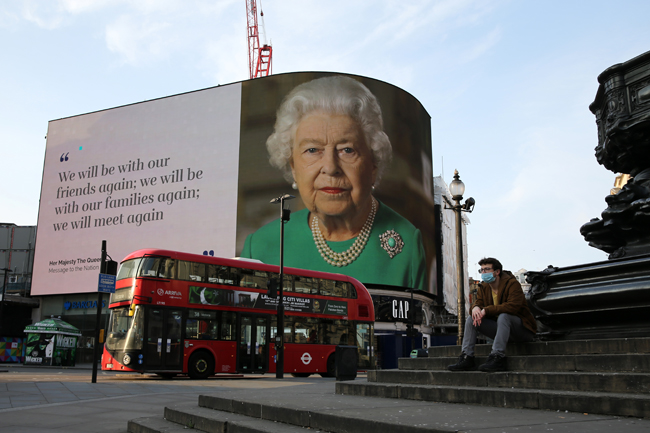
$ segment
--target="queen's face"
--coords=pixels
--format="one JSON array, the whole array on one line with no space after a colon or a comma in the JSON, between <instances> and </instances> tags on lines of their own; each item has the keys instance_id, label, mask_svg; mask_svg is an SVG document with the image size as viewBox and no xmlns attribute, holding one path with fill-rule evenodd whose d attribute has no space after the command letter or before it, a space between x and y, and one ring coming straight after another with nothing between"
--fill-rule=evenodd
<instances>
[{"instance_id":1,"label":"queen's face","mask_svg":"<svg viewBox=\"0 0 650 433\"><path fill-rule=\"evenodd\" d=\"M354 220L371 205L371 188L375 180L377 170L372 160L372 154L364 139L363 132L355 120L346 115L328 113L317 110L305 116L298 125L295 132L291 163L292 171L302 199L309 210L325 222L330 217Z\"/></svg>"}]
</instances>

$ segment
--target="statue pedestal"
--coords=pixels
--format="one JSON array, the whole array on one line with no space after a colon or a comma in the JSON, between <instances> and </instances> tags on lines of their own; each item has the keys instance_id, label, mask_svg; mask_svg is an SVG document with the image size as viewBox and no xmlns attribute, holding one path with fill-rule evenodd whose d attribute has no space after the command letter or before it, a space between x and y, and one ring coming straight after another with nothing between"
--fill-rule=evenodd
<instances>
[{"instance_id":1,"label":"statue pedestal","mask_svg":"<svg viewBox=\"0 0 650 433\"><path fill-rule=\"evenodd\" d=\"M550 268L541 272L528 272L528 279L531 284L531 288L527 295L528 303L539 324L538 335L541 339L593 339L650 336L650 254L642 255L562 268Z\"/></svg>"}]
</instances>

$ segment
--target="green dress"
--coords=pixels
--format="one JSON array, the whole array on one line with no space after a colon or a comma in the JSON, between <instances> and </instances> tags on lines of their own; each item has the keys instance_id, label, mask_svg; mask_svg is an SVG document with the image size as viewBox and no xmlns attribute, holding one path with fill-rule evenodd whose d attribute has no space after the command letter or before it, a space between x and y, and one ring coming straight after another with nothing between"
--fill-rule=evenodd
<instances>
[{"instance_id":1,"label":"green dress","mask_svg":"<svg viewBox=\"0 0 650 433\"><path fill-rule=\"evenodd\" d=\"M340 267L331 265L322 258L315 244L308 220L309 211L305 209L292 214L290 220L285 224L284 265L290 267L343 274L353 277L365 284L379 284L427 290L425 256L420 231L407 220L385 205L380 203L370 236L364 249L355 261L346 266ZM280 223L279 219L266 225L247 237L241 257L257 259L267 264L279 265L280 243ZM397 233L403 242L402 250L391 258L388 249L396 245L395 238L390 242L391 229ZM331 249L336 252L346 251L354 242L356 238L340 242L327 242ZM386 242L387 248L382 247L380 236L387 233Z\"/></svg>"}]
</instances>

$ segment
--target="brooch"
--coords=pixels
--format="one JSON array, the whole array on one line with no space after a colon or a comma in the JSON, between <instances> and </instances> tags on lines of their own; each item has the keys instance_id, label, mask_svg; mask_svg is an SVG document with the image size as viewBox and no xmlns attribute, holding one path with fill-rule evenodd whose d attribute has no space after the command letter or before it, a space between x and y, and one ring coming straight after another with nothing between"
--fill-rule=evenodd
<instances>
[{"instance_id":1,"label":"brooch","mask_svg":"<svg viewBox=\"0 0 650 433\"><path fill-rule=\"evenodd\" d=\"M396 255L400 253L404 247L404 243L401 237L398 233L391 229L387 231L379 236L382 248L387 251L391 259Z\"/></svg>"}]
</instances>

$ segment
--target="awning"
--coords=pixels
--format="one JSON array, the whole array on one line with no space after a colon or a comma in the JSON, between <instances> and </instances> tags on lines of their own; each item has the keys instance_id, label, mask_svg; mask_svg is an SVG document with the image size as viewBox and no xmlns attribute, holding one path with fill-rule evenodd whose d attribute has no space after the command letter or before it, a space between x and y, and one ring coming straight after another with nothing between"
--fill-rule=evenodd
<instances>
[{"instance_id":1,"label":"awning","mask_svg":"<svg viewBox=\"0 0 650 433\"><path fill-rule=\"evenodd\" d=\"M49 318L26 327L24 331L26 333L53 333L65 335L81 336L79 329L68 323L58 318Z\"/></svg>"}]
</instances>

